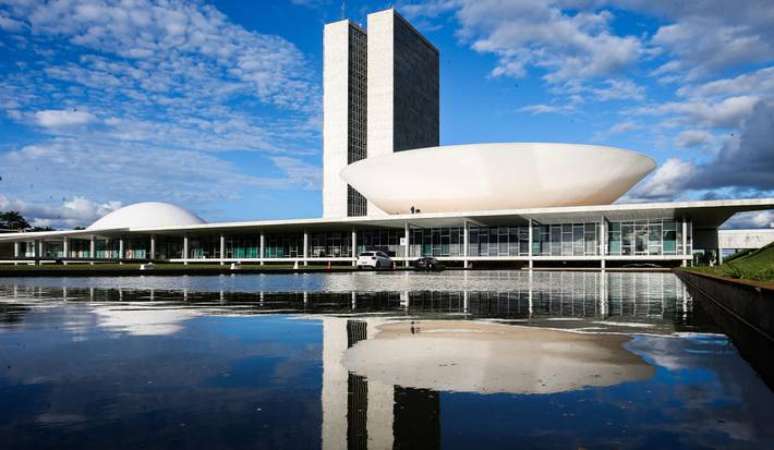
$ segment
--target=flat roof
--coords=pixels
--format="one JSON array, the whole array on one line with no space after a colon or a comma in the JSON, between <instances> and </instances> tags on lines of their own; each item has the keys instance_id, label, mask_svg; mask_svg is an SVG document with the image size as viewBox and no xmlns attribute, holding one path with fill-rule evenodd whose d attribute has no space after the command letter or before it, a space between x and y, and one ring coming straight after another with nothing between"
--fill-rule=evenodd
<instances>
[{"instance_id":1,"label":"flat roof","mask_svg":"<svg viewBox=\"0 0 774 450\"><path fill-rule=\"evenodd\" d=\"M646 203L629 203L604 205L514 209L458 212L407 214L361 217L311 218L225 222L201 224L177 227L133 228L119 228L108 230L82 230L16 233L0 234L0 241L14 241L66 237L113 236L126 233L177 235L184 233L196 234L215 231L229 232L262 231L304 231L347 230L355 228L390 228L401 229L406 225L424 228L454 226L459 226L466 220L476 225L485 226L515 225L526 224L531 219L541 224L595 222L604 217L610 221L668 218L690 219L696 229L716 229L735 214L741 212L774 209L774 198L748 199Z\"/></svg>"}]
</instances>

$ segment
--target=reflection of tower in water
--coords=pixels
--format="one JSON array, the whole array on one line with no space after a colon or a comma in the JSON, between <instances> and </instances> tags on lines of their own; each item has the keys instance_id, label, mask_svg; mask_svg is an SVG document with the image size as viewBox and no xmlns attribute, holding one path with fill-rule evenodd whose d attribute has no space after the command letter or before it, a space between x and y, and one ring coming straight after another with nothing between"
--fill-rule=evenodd
<instances>
[{"instance_id":1,"label":"reflection of tower in water","mask_svg":"<svg viewBox=\"0 0 774 450\"><path fill-rule=\"evenodd\" d=\"M372 318L357 320L330 317L323 319L323 383L322 402L323 416L322 439L323 449L351 449L420 448L427 449L440 448L440 399L438 393L430 390L407 388L383 384L349 372L342 364L342 359L347 349L361 341L375 336L381 319Z\"/></svg>"},{"instance_id":2,"label":"reflection of tower in water","mask_svg":"<svg viewBox=\"0 0 774 450\"><path fill-rule=\"evenodd\" d=\"M368 410L368 383L364 377L350 373L348 373L347 420L347 441L349 449L368 449L368 432L367 428ZM346 322L347 334L347 348L351 347L358 342L367 338L367 322L359 320L349 320Z\"/></svg>"}]
</instances>

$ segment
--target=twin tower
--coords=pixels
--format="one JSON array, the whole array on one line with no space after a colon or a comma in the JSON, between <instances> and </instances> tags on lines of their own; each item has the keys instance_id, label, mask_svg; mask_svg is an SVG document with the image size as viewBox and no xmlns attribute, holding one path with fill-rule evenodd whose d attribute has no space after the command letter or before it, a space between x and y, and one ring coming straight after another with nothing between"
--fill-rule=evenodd
<instances>
[{"instance_id":1,"label":"twin tower","mask_svg":"<svg viewBox=\"0 0 774 450\"><path fill-rule=\"evenodd\" d=\"M324 121L323 132L323 217L361 216L385 214L344 181L339 174L347 165L363 159L410 149L439 146L439 51L407 21L392 9L368 14L366 31L348 20L326 24L324 29L323 106Z\"/></svg>"}]
</instances>

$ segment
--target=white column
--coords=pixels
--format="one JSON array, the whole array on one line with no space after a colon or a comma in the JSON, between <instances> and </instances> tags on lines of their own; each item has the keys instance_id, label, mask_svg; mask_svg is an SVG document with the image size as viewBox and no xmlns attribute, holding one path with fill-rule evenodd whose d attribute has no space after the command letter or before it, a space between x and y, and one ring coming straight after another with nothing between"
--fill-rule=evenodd
<instances>
[{"instance_id":1,"label":"white column","mask_svg":"<svg viewBox=\"0 0 774 450\"><path fill-rule=\"evenodd\" d=\"M356 266L357 256L357 234L355 230L353 229L351 237L351 250L352 262L352 266Z\"/></svg>"},{"instance_id":2,"label":"white column","mask_svg":"<svg viewBox=\"0 0 774 450\"><path fill-rule=\"evenodd\" d=\"M469 229L470 231L469 221L465 220L463 223L463 267L467 269L469 266L469 259L468 261L469 253Z\"/></svg>"},{"instance_id":3,"label":"white column","mask_svg":"<svg viewBox=\"0 0 774 450\"><path fill-rule=\"evenodd\" d=\"M156 238L155 234L150 236L150 240L149 259L153 261L156 257Z\"/></svg>"},{"instance_id":4,"label":"white column","mask_svg":"<svg viewBox=\"0 0 774 450\"><path fill-rule=\"evenodd\" d=\"M409 267L409 260L410 240L410 231L408 221L404 225L404 267Z\"/></svg>"},{"instance_id":5,"label":"white column","mask_svg":"<svg viewBox=\"0 0 774 450\"><path fill-rule=\"evenodd\" d=\"M184 265L188 265L189 251L189 240L188 236L184 236L183 241L183 261Z\"/></svg>"},{"instance_id":6,"label":"white column","mask_svg":"<svg viewBox=\"0 0 774 450\"><path fill-rule=\"evenodd\" d=\"M260 235L259 251L260 265L264 265L265 253L265 235L262 231Z\"/></svg>"},{"instance_id":7,"label":"white column","mask_svg":"<svg viewBox=\"0 0 774 450\"><path fill-rule=\"evenodd\" d=\"M306 266L308 265L308 232L305 230L303 234L303 265Z\"/></svg>"},{"instance_id":8,"label":"white column","mask_svg":"<svg viewBox=\"0 0 774 450\"><path fill-rule=\"evenodd\" d=\"M20 243L18 242L14 242L14 258L19 258L20 254ZM14 265L18 265L18 261L16 261L15 260Z\"/></svg>"},{"instance_id":9,"label":"white column","mask_svg":"<svg viewBox=\"0 0 774 450\"><path fill-rule=\"evenodd\" d=\"M44 241L40 240L36 242L36 253L40 263L42 260L44 256Z\"/></svg>"},{"instance_id":10,"label":"white column","mask_svg":"<svg viewBox=\"0 0 774 450\"><path fill-rule=\"evenodd\" d=\"M533 298L534 284L533 275L534 273L531 269L528 273L528 306L529 318L533 318L532 317L534 311L533 306L534 308Z\"/></svg>"},{"instance_id":11,"label":"white column","mask_svg":"<svg viewBox=\"0 0 774 450\"><path fill-rule=\"evenodd\" d=\"M119 249L118 254L119 264L123 264L124 255L125 255L124 239L120 237L119 242Z\"/></svg>"},{"instance_id":12,"label":"white column","mask_svg":"<svg viewBox=\"0 0 774 450\"><path fill-rule=\"evenodd\" d=\"M64 236L63 241L63 264L67 266L67 259L69 256L69 238Z\"/></svg>"},{"instance_id":13,"label":"white column","mask_svg":"<svg viewBox=\"0 0 774 450\"><path fill-rule=\"evenodd\" d=\"M599 311L603 318L607 318L608 306L608 297L607 278L608 274L604 271L601 270L599 280Z\"/></svg>"},{"instance_id":14,"label":"white column","mask_svg":"<svg viewBox=\"0 0 774 450\"><path fill-rule=\"evenodd\" d=\"M225 265L225 235L221 234L220 237L220 243L219 241L220 247L220 266Z\"/></svg>"},{"instance_id":15,"label":"white column","mask_svg":"<svg viewBox=\"0 0 774 450\"><path fill-rule=\"evenodd\" d=\"M688 256L687 248L687 220L683 219L682 222L682 245L684 260L683 258L682 266L685 267L687 266L687 261L684 257Z\"/></svg>"},{"instance_id":16,"label":"white column","mask_svg":"<svg viewBox=\"0 0 774 450\"><path fill-rule=\"evenodd\" d=\"M606 235L607 237L606 229L606 221L604 216L600 218L599 239L599 243L600 267L604 270L606 266L606 262L605 258L606 254Z\"/></svg>"},{"instance_id":17,"label":"white column","mask_svg":"<svg viewBox=\"0 0 774 450\"><path fill-rule=\"evenodd\" d=\"M89 264L94 265L94 263L93 259L96 257L96 237L91 235L90 239L90 243L89 256L92 260Z\"/></svg>"},{"instance_id":18,"label":"white column","mask_svg":"<svg viewBox=\"0 0 774 450\"><path fill-rule=\"evenodd\" d=\"M530 217L528 224L528 251L529 269L532 269L534 265L533 258L533 221ZM531 290L530 293L531 296Z\"/></svg>"}]
</instances>

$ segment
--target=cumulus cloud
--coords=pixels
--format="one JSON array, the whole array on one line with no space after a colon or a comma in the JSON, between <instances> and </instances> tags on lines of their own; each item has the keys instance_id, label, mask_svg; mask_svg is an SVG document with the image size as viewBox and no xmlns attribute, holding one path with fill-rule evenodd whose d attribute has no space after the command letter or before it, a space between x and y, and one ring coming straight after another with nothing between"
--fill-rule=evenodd
<instances>
[{"instance_id":1,"label":"cumulus cloud","mask_svg":"<svg viewBox=\"0 0 774 450\"><path fill-rule=\"evenodd\" d=\"M672 57L656 71L657 75L669 74L679 79L695 79L703 77L710 73L747 64L761 63L774 59L774 18L771 13L771 3L765 0L752 0L735 3L732 8L725 0L713 0L698 2L676 2L668 0L626 0L622 6L649 13L669 22L659 28L649 43Z\"/></svg>"},{"instance_id":2,"label":"cumulus cloud","mask_svg":"<svg viewBox=\"0 0 774 450\"><path fill-rule=\"evenodd\" d=\"M670 158L661 165L646 179L638 185L627 196L629 200L660 201L668 201L673 199L684 190L690 179L696 175L696 168L692 163L676 158Z\"/></svg>"},{"instance_id":3,"label":"cumulus cloud","mask_svg":"<svg viewBox=\"0 0 774 450\"><path fill-rule=\"evenodd\" d=\"M499 60L492 72L493 76L523 77L531 67L545 71L545 79L553 84L573 79L583 79L610 75L636 61L642 51L641 41L636 36L618 36L611 32L610 24L614 15L608 11L576 10L570 13L561 2L537 2L526 0L515 0L504 2L500 0L440 0L417 4L402 5L401 10L410 17L433 17L453 11L460 25L459 36L477 52L494 54Z\"/></svg>"},{"instance_id":4,"label":"cumulus cloud","mask_svg":"<svg viewBox=\"0 0 774 450\"><path fill-rule=\"evenodd\" d=\"M710 189L720 187L752 188L762 190L774 190L774 102L763 102L756 106L749 118L741 128L739 139L728 140L713 160L702 165L700 176L692 178L688 187L696 189Z\"/></svg>"},{"instance_id":5,"label":"cumulus cloud","mask_svg":"<svg viewBox=\"0 0 774 450\"><path fill-rule=\"evenodd\" d=\"M92 0L76 0L64 2L48 2L40 0L10 3L6 12L13 19L27 24L35 35L58 35L69 39L72 44L135 60L149 60L157 63L182 62L182 68L207 71L215 70L237 82L246 83L253 92L264 101L291 108L303 108L310 86L303 56L294 45L280 37L250 32L230 22L222 13L212 6L178 0L161 1L139 0L128 2L107 2Z\"/></svg>"},{"instance_id":6,"label":"cumulus cloud","mask_svg":"<svg viewBox=\"0 0 774 450\"><path fill-rule=\"evenodd\" d=\"M241 196L249 190L317 189L320 183L310 158L319 146L320 88L312 67L295 45L282 37L246 30L206 3L177 0L100 1L96 0L0 2L0 25L19 39L32 42L39 58L34 65L12 61L0 75L0 110L20 127L33 125L46 134L35 141L0 143L3 194L36 205L48 205L59 211L73 196L105 205L117 198L126 203L156 199L184 204L200 212ZM243 171L229 156L248 151L262 152L269 155L250 157L257 165L254 171L269 175L254 176ZM40 221L54 220L38 208ZM226 158L211 152L230 152ZM9 52L11 59L23 52ZM9 21L20 24L9 29Z\"/></svg>"},{"instance_id":7,"label":"cumulus cloud","mask_svg":"<svg viewBox=\"0 0 774 450\"><path fill-rule=\"evenodd\" d=\"M689 148L703 146L709 143L713 140L712 134L704 130L685 130L679 134L675 140L675 145L682 148Z\"/></svg>"},{"instance_id":8,"label":"cumulus cloud","mask_svg":"<svg viewBox=\"0 0 774 450\"><path fill-rule=\"evenodd\" d=\"M737 128L741 122L752 114L754 108L761 99L755 96L736 96L717 101L705 99L698 99L681 102L668 102L636 108L631 111L636 114L658 116L675 116L680 123L694 124L699 123L708 127Z\"/></svg>"},{"instance_id":9,"label":"cumulus cloud","mask_svg":"<svg viewBox=\"0 0 774 450\"><path fill-rule=\"evenodd\" d=\"M41 208L29 209L32 219L75 218L75 212L92 210L96 207L78 199L85 198L99 205L110 205L116 198L127 204L142 201L155 200L187 205L192 209L199 211L226 201L235 201L250 191L298 189L319 189L320 181L319 168L300 159L289 157L268 158L264 164L274 167L278 173L272 176L255 176L245 173L236 165L205 152L166 149L157 152L140 145L124 145L108 148L74 139L60 138L46 143L31 145L0 155L0 167L14 169L3 174L4 194L24 200L26 205L53 205L57 215ZM81 214L79 218L89 217L73 224L86 225L92 217ZM52 193L65 192L74 197L56 197ZM62 212L65 207L74 212L68 215Z\"/></svg>"},{"instance_id":10,"label":"cumulus cloud","mask_svg":"<svg viewBox=\"0 0 774 450\"><path fill-rule=\"evenodd\" d=\"M89 136L104 140L140 140L150 145L176 145L199 150L259 150L276 152L293 151L309 147L319 137L319 128L311 125L310 118L319 115L319 87L303 54L291 43L281 37L251 32L231 22L214 7L196 2L144 0L129 2L108 2L85 0L53 2L33 1L0 5L0 11L27 25L23 32L42 42L57 40L57 44L49 46L56 58L46 58L38 65L7 72L0 82L0 101L10 117L20 121L32 115L33 122L51 128L49 134L65 125L89 123L95 116L105 118L104 127L88 129ZM69 137L74 130L61 130Z\"/></svg>"},{"instance_id":11,"label":"cumulus cloud","mask_svg":"<svg viewBox=\"0 0 774 450\"><path fill-rule=\"evenodd\" d=\"M10 198L0 193L0 211L18 211L30 220L33 226L46 226L71 228L78 226L87 226L104 215L123 206L120 201L110 201L99 203L82 196L77 196L64 200L58 204L51 204L31 203L18 199Z\"/></svg>"},{"instance_id":12,"label":"cumulus cloud","mask_svg":"<svg viewBox=\"0 0 774 450\"><path fill-rule=\"evenodd\" d=\"M739 75L732 78L724 78L696 85L696 84L687 85L682 87L677 90L677 94L684 97L696 97L700 98L717 97L723 97L745 95L768 96L774 95L774 67L767 67L761 69Z\"/></svg>"},{"instance_id":13,"label":"cumulus cloud","mask_svg":"<svg viewBox=\"0 0 774 450\"><path fill-rule=\"evenodd\" d=\"M767 211L760 211L741 213L737 214L724 224L724 228L734 229L761 228L774 228L774 211L769 210Z\"/></svg>"},{"instance_id":14,"label":"cumulus cloud","mask_svg":"<svg viewBox=\"0 0 774 450\"><path fill-rule=\"evenodd\" d=\"M738 139L729 139L712 159L698 163L677 158L670 158L642 183L635 188L629 197L635 199L650 199L669 200L674 198L688 190L703 191L709 194L720 189L731 189L741 193L774 192L774 102L762 102L755 107L750 116L743 124Z\"/></svg>"},{"instance_id":15,"label":"cumulus cloud","mask_svg":"<svg viewBox=\"0 0 774 450\"><path fill-rule=\"evenodd\" d=\"M35 113L36 123L42 127L51 128L67 127L71 126L84 125L94 122L97 118L92 114L85 111L79 111L75 109L70 110L49 110L39 111Z\"/></svg>"}]
</instances>

